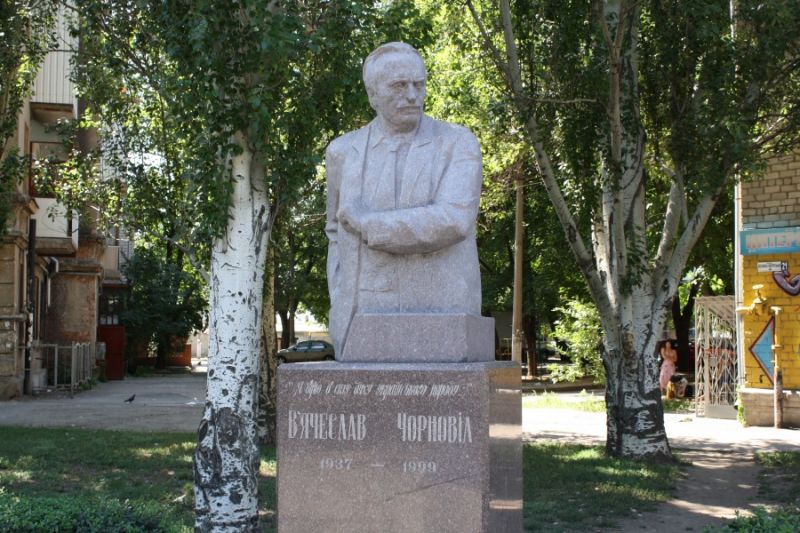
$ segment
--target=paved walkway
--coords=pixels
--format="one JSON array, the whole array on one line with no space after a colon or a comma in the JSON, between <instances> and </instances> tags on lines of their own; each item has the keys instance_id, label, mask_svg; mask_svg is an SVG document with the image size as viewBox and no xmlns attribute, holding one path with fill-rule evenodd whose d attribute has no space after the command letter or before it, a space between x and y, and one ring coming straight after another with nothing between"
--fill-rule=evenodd
<instances>
[{"instance_id":1,"label":"paved walkway","mask_svg":"<svg viewBox=\"0 0 800 533\"><path fill-rule=\"evenodd\" d=\"M664 417L668 437L673 448L750 453L754 451L779 450L793 450L800 451L800 430L792 429L777 429L769 427L742 427L737 420L730 420L696 417L692 414L668 414ZM605 413L594 413L561 409L537 409L523 410L523 430L525 439L545 439L592 444L605 442L606 430Z\"/></svg>"},{"instance_id":2,"label":"paved walkway","mask_svg":"<svg viewBox=\"0 0 800 533\"><path fill-rule=\"evenodd\" d=\"M37 398L26 397L20 400L0 402L0 425L13 425L47 427L75 427L126 430L195 432L198 428L205 399L206 377L204 373L143 377L100 383L90 390L75 393L72 399L65 393L47 394ZM124 401L132 395L136 396L130 404Z\"/></svg>"}]
</instances>

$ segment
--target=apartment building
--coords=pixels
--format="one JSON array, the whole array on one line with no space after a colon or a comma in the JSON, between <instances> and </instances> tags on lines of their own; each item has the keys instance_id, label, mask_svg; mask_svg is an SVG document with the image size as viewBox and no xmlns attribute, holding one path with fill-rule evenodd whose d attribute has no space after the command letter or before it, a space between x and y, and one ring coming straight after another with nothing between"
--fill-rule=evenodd
<instances>
[{"instance_id":1,"label":"apartment building","mask_svg":"<svg viewBox=\"0 0 800 533\"><path fill-rule=\"evenodd\" d=\"M41 344L68 345L72 343L88 343L93 346L98 339L98 327L101 321L118 326L118 316L99 313L101 306L108 312L109 305L102 293L103 284L125 287L119 271L120 246L107 246L106 237L100 234L90 213L79 214L53 198L39 193L28 175L14 190L12 213L5 222L6 232L0 239L0 401L46 388L53 379L53 363L42 356ZM16 147L20 153L31 156L33 160L64 161L70 151L54 127L61 121L77 118L83 111L70 78L71 62L78 44L70 34L62 11L56 25L57 47L46 56L36 78L31 96L19 112L16 133L5 148ZM74 148L88 150L96 141L90 133L80 136ZM116 351L124 349L124 339L122 346L115 346Z\"/></svg>"}]
</instances>

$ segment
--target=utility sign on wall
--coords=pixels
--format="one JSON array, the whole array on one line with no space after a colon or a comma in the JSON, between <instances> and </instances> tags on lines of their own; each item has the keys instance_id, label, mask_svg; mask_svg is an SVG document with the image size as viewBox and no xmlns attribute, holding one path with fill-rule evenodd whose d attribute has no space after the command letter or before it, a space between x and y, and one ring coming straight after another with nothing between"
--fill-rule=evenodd
<instances>
[{"instance_id":1,"label":"utility sign on wall","mask_svg":"<svg viewBox=\"0 0 800 533\"><path fill-rule=\"evenodd\" d=\"M784 261L774 261L770 262L757 262L757 271L761 273L766 272L782 272L788 270L788 263Z\"/></svg>"},{"instance_id":2,"label":"utility sign on wall","mask_svg":"<svg viewBox=\"0 0 800 533\"><path fill-rule=\"evenodd\" d=\"M786 227L784 228L762 229L744 230L740 232L741 255L757 255L800 252L800 227Z\"/></svg>"}]
</instances>

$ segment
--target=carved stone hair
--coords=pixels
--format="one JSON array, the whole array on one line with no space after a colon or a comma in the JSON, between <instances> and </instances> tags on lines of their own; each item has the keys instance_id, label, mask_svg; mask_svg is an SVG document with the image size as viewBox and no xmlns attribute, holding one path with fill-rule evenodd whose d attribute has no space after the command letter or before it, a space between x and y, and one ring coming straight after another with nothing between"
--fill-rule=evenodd
<instances>
[{"instance_id":1,"label":"carved stone hair","mask_svg":"<svg viewBox=\"0 0 800 533\"><path fill-rule=\"evenodd\" d=\"M380 46L370 53L364 61L362 68L362 77L365 87L369 90L374 87L375 73L374 65L378 59L389 54L410 54L417 57L425 70L427 75L427 70L420 54L414 47L402 42L390 42Z\"/></svg>"}]
</instances>

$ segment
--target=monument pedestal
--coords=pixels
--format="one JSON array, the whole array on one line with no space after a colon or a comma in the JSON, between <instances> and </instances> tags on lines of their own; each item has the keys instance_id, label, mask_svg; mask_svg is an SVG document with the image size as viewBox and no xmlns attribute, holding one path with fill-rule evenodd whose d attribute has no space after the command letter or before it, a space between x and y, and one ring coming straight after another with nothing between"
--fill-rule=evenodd
<instances>
[{"instance_id":1,"label":"monument pedestal","mask_svg":"<svg viewBox=\"0 0 800 533\"><path fill-rule=\"evenodd\" d=\"M429 532L433 533L522 532L522 476L520 364L509 362L445 363L355 363L325 362L281 365L278 370L278 529L279 533L308 532Z\"/></svg>"}]
</instances>

